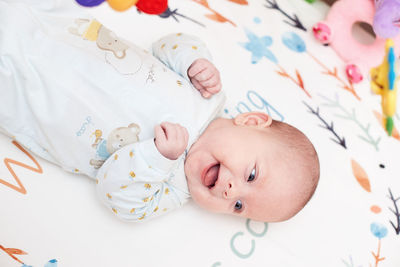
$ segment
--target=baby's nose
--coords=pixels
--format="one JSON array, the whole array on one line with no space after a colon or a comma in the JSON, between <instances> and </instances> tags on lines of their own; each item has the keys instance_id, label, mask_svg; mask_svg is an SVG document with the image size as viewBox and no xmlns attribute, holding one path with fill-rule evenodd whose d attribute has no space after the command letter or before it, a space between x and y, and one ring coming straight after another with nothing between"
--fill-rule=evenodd
<instances>
[{"instance_id":1,"label":"baby's nose","mask_svg":"<svg viewBox=\"0 0 400 267\"><path fill-rule=\"evenodd\" d=\"M237 188L232 181L228 181L225 186L225 190L223 192L223 197L226 199L235 198L237 193Z\"/></svg>"}]
</instances>

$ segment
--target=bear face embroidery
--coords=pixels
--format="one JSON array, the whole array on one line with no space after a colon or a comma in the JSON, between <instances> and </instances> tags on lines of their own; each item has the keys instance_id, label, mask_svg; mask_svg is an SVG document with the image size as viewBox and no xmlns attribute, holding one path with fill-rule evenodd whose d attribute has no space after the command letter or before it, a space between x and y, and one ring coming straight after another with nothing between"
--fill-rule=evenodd
<instances>
[{"instance_id":1,"label":"bear face embroidery","mask_svg":"<svg viewBox=\"0 0 400 267\"><path fill-rule=\"evenodd\" d=\"M127 145L135 143L139 141L140 127L136 123L132 123L125 127L120 127L112 130L106 139L102 138L102 133L99 129L95 131L96 138L95 142L92 146L96 151L96 158L90 160L90 164L96 169L100 168L107 159L108 157L121 148Z\"/></svg>"}]
</instances>

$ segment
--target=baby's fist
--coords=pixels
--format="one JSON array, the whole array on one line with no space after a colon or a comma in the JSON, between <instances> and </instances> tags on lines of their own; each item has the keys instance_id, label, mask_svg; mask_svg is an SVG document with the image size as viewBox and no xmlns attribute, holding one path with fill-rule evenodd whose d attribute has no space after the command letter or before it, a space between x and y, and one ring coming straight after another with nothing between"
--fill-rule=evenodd
<instances>
[{"instance_id":1,"label":"baby's fist","mask_svg":"<svg viewBox=\"0 0 400 267\"><path fill-rule=\"evenodd\" d=\"M185 150L187 146L188 142L188 133L187 129L182 126L181 125L167 122L164 122L159 125L156 125L154 129L155 135L155 144L159 152L165 157L171 160L176 160Z\"/></svg>"},{"instance_id":2,"label":"baby's fist","mask_svg":"<svg viewBox=\"0 0 400 267\"><path fill-rule=\"evenodd\" d=\"M191 82L194 86L201 94L205 98L210 98L214 94L218 93L221 89L221 85L220 76L219 72L213 64L206 59L202 58L194 61L188 70L188 76Z\"/></svg>"}]
</instances>

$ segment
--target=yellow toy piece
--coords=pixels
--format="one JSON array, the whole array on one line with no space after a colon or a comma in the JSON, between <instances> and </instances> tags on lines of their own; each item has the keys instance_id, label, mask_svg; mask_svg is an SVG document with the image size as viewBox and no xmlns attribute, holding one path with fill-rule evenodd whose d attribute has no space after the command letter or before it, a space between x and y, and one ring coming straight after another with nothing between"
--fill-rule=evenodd
<instances>
[{"instance_id":1,"label":"yellow toy piece","mask_svg":"<svg viewBox=\"0 0 400 267\"><path fill-rule=\"evenodd\" d=\"M108 4L114 9L118 11L124 11L130 8L132 6L137 4L138 0L107 0Z\"/></svg>"},{"instance_id":2,"label":"yellow toy piece","mask_svg":"<svg viewBox=\"0 0 400 267\"><path fill-rule=\"evenodd\" d=\"M397 86L396 63L396 57L394 51L394 43L392 39L387 39L385 47L385 57L381 65L375 68L372 68L370 72L371 78L371 88L374 93L381 95L381 104L383 113L385 117L385 123L386 129L390 137L394 127L393 118L392 118L396 111Z\"/></svg>"}]
</instances>

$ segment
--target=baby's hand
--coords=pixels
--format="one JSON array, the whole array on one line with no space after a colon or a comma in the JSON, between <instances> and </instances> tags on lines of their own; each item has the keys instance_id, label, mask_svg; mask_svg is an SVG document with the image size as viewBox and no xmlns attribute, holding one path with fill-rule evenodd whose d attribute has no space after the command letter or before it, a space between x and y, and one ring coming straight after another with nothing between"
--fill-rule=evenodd
<instances>
[{"instance_id":1,"label":"baby's hand","mask_svg":"<svg viewBox=\"0 0 400 267\"><path fill-rule=\"evenodd\" d=\"M171 160L176 160L185 150L187 146L188 142L188 132L186 128L178 124L171 123L167 122L164 122L159 125L155 126L154 130L155 134L155 144L159 152L165 157Z\"/></svg>"},{"instance_id":2,"label":"baby's hand","mask_svg":"<svg viewBox=\"0 0 400 267\"><path fill-rule=\"evenodd\" d=\"M201 94L205 98L210 98L214 94L218 93L221 89L221 85L220 76L219 72L213 64L206 59L202 58L194 61L188 70L188 76L191 82L194 86Z\"/></svg>"}]
</instances>

